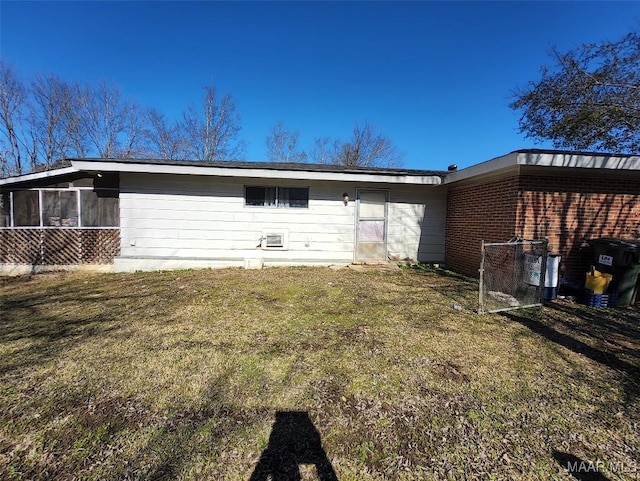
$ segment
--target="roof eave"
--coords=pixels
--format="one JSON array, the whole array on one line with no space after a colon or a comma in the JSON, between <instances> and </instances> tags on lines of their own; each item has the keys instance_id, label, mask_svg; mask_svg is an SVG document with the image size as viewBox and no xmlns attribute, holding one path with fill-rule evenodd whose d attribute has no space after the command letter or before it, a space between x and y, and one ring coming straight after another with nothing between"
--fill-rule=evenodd
<instances>
[{"instance_id":1,"label":"roof eave","mask_svg":"<svg viewBox=\"0 0 640 481\"><path fill-rule=\"evenodd\" d=\"M559 167L589 169L622 170L636 170L640 171L640 156L607 154L590 153L550 152L522 151L524 152L518 152L517 161L518 165L527 165L541 167Z\"/></svg>"},{"instance_id":2,"label":"roof eave","mask_svg":"<svg viewBox=\"0 0 640 481\"><path fill-rule=\"evenodd\" d=\"M331 171L293 170L265 168L256 163L255 167L242 167L244 168L191 164L170 164L137 162L118 162L94 160L83 160L77 159L71 161L73 167L80 171L95 172L111 172L153 174L195 175L271 179L309 180L324 181L351 181L400 184L439 185L443 183L440 175L428 175L386 172L356 171L339 172Z\"/></svg>"},{"instance_id":3,"label":"roof eave","mask_svg":"<svg viewBox=\"0 0 640 481\"><path fill-rule=\"evenodd\" d=\"M0 178L0 187L15 184L36 181L44 179L60 177L69 174L78 172L78 169L73 166L33 173L4 178Z\"/></svg>"},{"instance_id":4,"label":"roof eave","mask_svg":"<svg viewBox=\"0 0 640 481\"><path fill-rule=\"evenodd\" d=\"M590 153L581 153L527 150L513 152L448 174L445 178L444 183L449 184L464 180L480 178L499 175L511 172L520 172L522 168L534 167L551 168L580 169L584 171L589 170L602 170L611 172L620 171L640 171L640 156Z\"/></svg>"}]
</instances>

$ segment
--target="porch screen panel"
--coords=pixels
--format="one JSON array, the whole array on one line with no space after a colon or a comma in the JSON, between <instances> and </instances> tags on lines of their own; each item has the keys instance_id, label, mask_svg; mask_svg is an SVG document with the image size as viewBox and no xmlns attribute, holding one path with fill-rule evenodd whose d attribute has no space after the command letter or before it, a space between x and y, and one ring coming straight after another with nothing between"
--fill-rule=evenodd
<instances>
[{"instance_id":1,"label":"porch screen panel","mask_svg":"<svg viewBox=\"0 0 640 481\"><path fill-rule=\"evenodd\" d=\"M60 226L60 214L59 197L58 192L43 192L42 194L43 210L43 214L42 214L44 226Z\"/></svg>"},{"instance_id":2,"label":"porch screen panel","mask_svg":"<svg viewBox=\"0 0 640 481\"><path fill-rule=\"evenodd\" d=\"M120 218L119 211L119 198L117 197L117 193L109 192L111 196L99 197L100 211L100 225L104 227L118 227Z\"/></svg>"},{"instance_id":3,"label":"porch screen panel","mask_svg":"<svg viewBox=\"0 0 640 481\"><path fill-rule=\"evenodd\" d=\"M82 190L81 196L82 225L85 227L119 227L119 200L117 191L98 191Z\"/></svg>"},{"instance_id":4,"label":"porch screen panel","mask_svg":"<svg viewBox=\"0 0 640 481\"><path fill-rule=\"evenodd\" d=\"M77 195L75 191L43 191L42 195L43 201L43 220L44 226L67 227L74 227L78 225Z\"/></svg>"},{"instance_id":5,"label":"porch screen panel","mask_svg":"<svg viewBox=\"0 0 640 481\"><path fill-rule=\"evenodd\" d=\"M15 191L13 194L14 206L13 204L14 214L14 226L40 226L40 214L39 195L38 191Z\"/></svg>"},{"instance_id":6,"label":"porch screen panel","mask_svg":"<svg viewBox=\"0 0 640 481\"><path fill-rule=\"evenodd\" d=\"M60 206L61 226L66 227L78 227L78 211L77 192L73 191L59 191L60 201Z\"/></svg>"},{"instance_id":7,"label":"porch screen panel","mask_svg":"<svg viewBox=\"0 0 640 481\"><path fill-rule=\"evenodd\" d=\"M10 203L10 197L9 192L5 192L0 195L0 227L9 227L11 222L10 215L11 210Z\"/></svg>"}]
</instances>

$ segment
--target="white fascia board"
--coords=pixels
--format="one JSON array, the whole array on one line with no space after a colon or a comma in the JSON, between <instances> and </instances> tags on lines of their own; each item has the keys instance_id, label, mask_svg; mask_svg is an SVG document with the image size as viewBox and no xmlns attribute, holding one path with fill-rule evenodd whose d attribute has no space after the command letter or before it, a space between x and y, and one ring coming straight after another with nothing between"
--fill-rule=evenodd
<instances>
[{"instance_id":1,"label":"white fascia board","mask_svg":"<svg viewBox=\"0 0 640 481\"><path fill-rule=\"evenodd\" d=\"M445 184L449 184L474 177L497 173L499 171L506 170L512 168L517 169L517 153L513 152L512 153L483 162L457 171L453 171L447 174L445 178Z\"/></svg>"},{"instance_id":2,"label":"white fascia board","mask_svg":"<svg viewBox=\"0 0 640 481\"><path fill-rule=\"evenodd\" d=\"M595 169L620 170L640 170L640 156L621 156L609 155L570 153L543 153L527 152L518 154L518 165L536 166L545 167L563 167L572 168Z\"/></svg>"},{"instance_id":3,"label":"white fascia board","mask_svg":"<svg viewBox=\"0 0 640 481\"><path fill-rule=\"evenodd\" d=\"M623 171L640 171L640 156L621 156L578 153L524 152L513 152L511 153L458 171L450 172L445 179L445 184L449 184L474 177L479 177L489 175L494 175L511 171L518 172L521 166L538 167L555 167L583 169L599 169Z\"/></svg>"},{"instance_id":4,"label":"white fascia board","mask_svg":"<svg viewBox=\"0 0 640 481\"><path fill-rule=\"evenodd\" d=\"M109 172L138 173L149 174L169 174L251 178L274 179L310 180L342 181L380 183L430 185L440 185L443 181L439 176L419 175L386 175L370 173L358 173L336 172L280 170L253 168L244 168L176 165L162 164L126 163L110 162L73 160L72 165L78 170Z\"/></svg>"},{"instance_id":5,"label":"white fascia board","mask_svg":"<svg viewBox=\"0 0 640 481\"><path fill-rule=\"evenodd\" d=\"M32 181L44 179L52 177L62 176L68 174L78 172L78 169L72 166L63 168L28 174L0 179L0 186Z\"/></svg>"}]
</instances>

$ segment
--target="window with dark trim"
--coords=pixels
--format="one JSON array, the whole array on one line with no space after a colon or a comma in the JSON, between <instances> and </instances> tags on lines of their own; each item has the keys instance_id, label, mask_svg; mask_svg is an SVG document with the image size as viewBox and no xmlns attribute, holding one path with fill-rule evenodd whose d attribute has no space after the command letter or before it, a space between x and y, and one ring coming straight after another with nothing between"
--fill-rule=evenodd
<instances>
[{"instance_id":1,"label":"window with dark trim","mask_svg":"<svg viewBox=\"0 0 640 481\"><path fill-rule=\"evenodd\" d=\"M308 208L309 196L309 187L273 187L251 186L245 186L245 206L256 206L286 208Z\"/></svg>"}]
</instances>

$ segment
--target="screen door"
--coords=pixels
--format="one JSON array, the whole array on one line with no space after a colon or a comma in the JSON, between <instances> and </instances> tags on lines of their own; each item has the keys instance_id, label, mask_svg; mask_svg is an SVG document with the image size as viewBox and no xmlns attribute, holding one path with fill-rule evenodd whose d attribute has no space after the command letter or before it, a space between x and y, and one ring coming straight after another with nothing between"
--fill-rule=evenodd
<instances>
[{"instance_id":1,"label":"screen door","mask_svg":"<svg viewBox=\"0 0 640 481\"><path fill-rule=\"evenodd\" d=\"M369 261L386 261L386 242L387 210L388 192L381 190L358 190L357 226L356 249L356 261L362 262Z\"/></svg>"}]
</instances>

